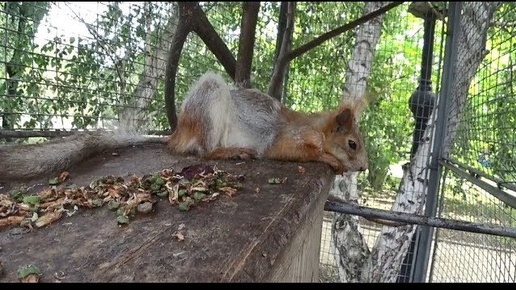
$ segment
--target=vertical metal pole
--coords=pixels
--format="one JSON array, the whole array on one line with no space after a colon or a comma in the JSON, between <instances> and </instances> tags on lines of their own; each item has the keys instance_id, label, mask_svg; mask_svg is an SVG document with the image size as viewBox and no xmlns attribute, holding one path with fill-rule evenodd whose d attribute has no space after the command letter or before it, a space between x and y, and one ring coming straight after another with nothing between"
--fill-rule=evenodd
<instances>
[{"instance_id":1,"label":"vertical metal pole","mask_svg":"<svg viewBox=\"0 0 516 290\"><path fill-rule=\"evenodd\" d=\"M437 16L432 9L428 9L424 14L424 40L421 61L421 71L419 84L415 91L410 96L408 104L413 116L415 122L414 125L412 146L410 154L410 159L412 160L419 146L423 141L422 139L433 110L436 96L432 91L432 83L431 79L433 59L433 52L436 20ZM420 228L418 227L411 240L410 245L401 267L397 282L402 283L412 282L414 271L414 267L416 251L420 234Z\"/></svg>"},{"instance_id":2,"label":"vertical metal pole","mask_svg":"<svg viewBox=\"0 0 516 290\"><path fill-rule=\"evenodd\" d=\"M437 117L435 122L431 157L430 164L430 170L425 211L425 216L435 216L437 207L441 170L438 162L441 157L445 134L446 119L448 115L447 104L448 96L450 96L454 79L454 64L456 61L458 35L460 24L460 2L449 2L447 34L445 50L446 53L443 67L442 90L439 95ZM428 267L433 234L434 229L424 225L421 229L420 237L416 254L416 260L413 282L425 282Z\"/></svg>"}]
</instances>

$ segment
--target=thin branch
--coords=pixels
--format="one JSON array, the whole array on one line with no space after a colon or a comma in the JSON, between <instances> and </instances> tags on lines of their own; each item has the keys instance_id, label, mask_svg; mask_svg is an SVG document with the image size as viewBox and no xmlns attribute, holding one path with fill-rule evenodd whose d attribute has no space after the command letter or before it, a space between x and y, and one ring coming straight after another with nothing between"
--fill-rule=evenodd
<instances>
[{"instance_id":1,"label":"thin branch","mask_svg":"<svg viewBox=\"0 0 516 290\"><path fill-rule=\"evenodd\" d=\"M281 100L281 90L285 77L287 71L287 67L289 63L288 55L291 50L293 33L294 29L294 21L296 5L296 2L288 2L287 10L287 14L286 25L282 39L281 46L274 70L273 74L270 81L268 90L268 94L276 99Z\"/></svg>"},{"instance_id":2,"label":"thin branch","mask_svg":"<svg viewBox=\"0 0 516 290\"><path fill-rule=\"evenodd\" d=\"M258 14L260 6L260 2L243 2L243 14L241 24L241 29L239 41L239 47L236 65L235 80L236 84L244 88L251 88L251 83L250 79L251 75L252 62L254 50L255 36Z\"/></svg>"},{"instance_id":3,"label":"thin branch","mask_svg":"<svg viewBox=\"0 0 516 290\"><path fill-rule=\"evenodd\" d=\"M404 3L405 2L393 2L379 9L361 17L346 24L333 30L328 32L305 44L291 51L288 56L288 60L290 61L299 56L318 46L324 42L339 35L356 27L370 20L383 14Z\"/></svg>"},{"instance_id":4,"label":"thin branch","mask_svg":"<svg viewBox=\"0 0 516 290\"><path fill-rule=\"evenodd\" d=\"M236 61L230 50L211 24L204 12L197 2L178 2L178 4L185 6L191 11L192 27L193 31L201 38L208 48L215 56L223 66L230 77L235 81Z\"/></svg>"},{"instance_id":5,"label":"thin branch","mask_svg":"<svg viewBox=\"0 0 516 290\"><path fill-rule=\"evenodd\" d=\"M325 205L324 209L328 211L357 215L374 219L380 219L393 221L402 223L411 224L423 225L448 229L501 236L512 237L516 237L516 228L494 225L488 225L481 223L476 223L458 220L433 217L407 213L398 211L390 211L381 209L359 206L352 203L342 203L334 201L327 201Z\"/></svg>"}]
</instances>

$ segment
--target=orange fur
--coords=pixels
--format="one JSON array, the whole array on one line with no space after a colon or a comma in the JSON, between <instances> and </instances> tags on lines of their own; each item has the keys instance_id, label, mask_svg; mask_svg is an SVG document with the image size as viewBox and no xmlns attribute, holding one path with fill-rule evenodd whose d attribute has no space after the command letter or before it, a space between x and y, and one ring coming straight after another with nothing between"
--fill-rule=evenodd
<instances>
[{"instance_id":1,"label":"orange fur","mask_svg":"<svg viewBox=\"0 0 516 290\"><path fill-rule=\"evenodd\" d=\"M206 155L205 156L206 159L242 159L242 160L255 158L254 157L256 156L256 151L245 148L232 147L230 148L218 148L210 152Z\"/></svg>"},{"instance_id":2,"label":"orange fur","mask_svg":"<svg viewBox=\"0 0 516 290\"><path fill-rule=\"evenodd\" d=\"M326 163L339 174L348 171L362 171L367 169L368 163L363 141L358 125L358 120L366 104L363 100L343 101L337 109L319 113L305 113L289 109L271 97L255 90L238 89L230 90L219 77L207 75L202 78L187 97L176 130L168 140L168 149L180 153L192 153L208 159L257 158L265 158L277 160L304 162L316 161Z\"/></svg>"},{"instance_id":3,"label":"orange fur","mask_svg":"<svg viewBox=\"0 0 516 290\"><path fill-rule=\"evenodd\" d=\"M337 126L337 116L343 111L348 110L351 115L343 125L348 131L352 130L354 124L355 116L350 105L345 103L338 108L340 109L319 113L306 113L294 111L283 107L281 112L287 121L280 131L278 137L267 153L268 158L277 160L306 162L311 161L318 161L326 163L332 167L338 173L342 173L347 171L346 167L334 156L328 153L327 147L334 147L336 144L345 142L345 136L331 131ZM292 132L293 128L299 128L300 125L303 129L299 132ZM296 140L292 135L300 136L301 140Z\"/></svg>"},{"instance_id":4,"label":"orange fur","mask_svg":"<svg viewBox=\"0 0 516 290\"><path fill-rule=\"evenodd\" d=\"M184 114L178 121L178 127L183 128L180 130L175 130L172 135L168 138L167 143L168 148L182 154L189 153L198 153L196 147L191 145L193 140L194 138L200 147L204 146L205 142L204 138L203 129L200 122L197 120L188 116L188 114Z\"/></svg>"}]
</instances>

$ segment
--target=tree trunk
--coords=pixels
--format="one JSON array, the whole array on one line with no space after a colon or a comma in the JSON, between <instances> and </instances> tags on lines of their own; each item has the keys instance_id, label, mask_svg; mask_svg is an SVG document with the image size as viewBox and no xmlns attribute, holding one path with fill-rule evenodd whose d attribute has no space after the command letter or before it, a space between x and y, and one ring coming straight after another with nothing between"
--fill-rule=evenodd
<instances>
[{"instance_id":1,"label":"tree trunk","mask_svg":"<svg viewBox=\"0 0 516 290\"><path fill-rule=\"evenodd\" d=\"M239 86L245 88L251 88L251 78L252 62L254 51L256 28L260 6L260 2L243 2L243 12L241 24L238 53L237 58L235 76L235 83Z\"/></svg>"},{"instance_id":2,"label":"tree trunk","mask_svg":"<svg viewBox=\"0 0 516 290\"><path fill-rule=\"evenodd\" d=\"M369 250L359 230L358 217L346 214L334 213L332 232L332 247L334 255L336 261L341 282L356 282L360 280L362 266L369 255ZM384 15L382 14L361 25L357 31L356 38L356 44L346 72L346 82L344 85L342 99L355 98L355 99L364 97L375 53L375 49L381 34L382 24ZM337 176L330 194L351 203L357 203L358 198L357 189L357 173L351 173L341 176ZM384 6L388 2L367 2L364 11L364 16Z\"/></svg>"},{"instance_id":3,"label":"tree trunk","mask_svg":"<svg viewBox=\"0 0 516 290\"><path fill-rule=\"evenodd\" d=\"M457 58L453 65L454 78L452 79L451 92L449 99L450 106L445 134L446 142L442 152L447 152L453 139L453 133L460 121L460 113L466 104L467 91L480 63L485 55L485 47L488 27L499 3L475 2L464 2L462 6L463 10L458 38L458 47ZM404 257L408 249L413 235L416 229L414 225L394 227L384 226L372 251L362 271L361 282L395 282ZM401 188L392 207L392 211L399 211L414 214L423 214L429 172L430 172L428 155L431 150L432 138L436 109L431 116L423 140L409 166L405 168Z\"/></svg>"},{"instance_id":4,"label":"tree trunk","mask_svg":"<svg viewBox=\"0 0 516 290\"><path fill-rule=\"evenodd\" d=\"M459 39L457 60L455 64L456 79L452 90L452 100L449 104L448 120L447 121L448 125L446 137L444 142L443 157L447 157L449 153L461 115L465 105L470 82L476 73L480 62L487 56L486 44L488 28L492 25L494 13L501 2L464 2L462 5L461 29L459 31Z\"/></svg>"},{"instance_id":5,"label":"tree trunk","mask_svg":"<svg viewBox=\"0 0 516 290\"><path fill-rule=\"evenodd\" d=\"M119 121L121 126L126 129L141 130L149 130L149 122L152 116L146 110L149 104L155 97L159 80L164 79L166 65L170 46L176 30L177 22L176 12L172 14L163 29L163 31L156 46L154 48L149 36L146 41L145 54L146 52L144 69L141 76L138 84L131 95L131 99L124 107L119 114Z\"/></svg>"},{"instance_id":6,"label":"tree trunk","mask_svg":"<svg viewBox=\"0 0 516 290\"><path fill-rule=\"evenodd\" d=\"M278 100L281 101L282 92L286 83L286 75L289 67L288 54L291 50L294 27L294 23L296 4L295 2L287 2L287 8L285 12L286 14L286 21L282 36L281 37L281 42L276 59L274 66L272 75L269 84L268 91L268 95L269 95ZM280 19L284 16L280 15Z\"/></svg>"}]
</instances>

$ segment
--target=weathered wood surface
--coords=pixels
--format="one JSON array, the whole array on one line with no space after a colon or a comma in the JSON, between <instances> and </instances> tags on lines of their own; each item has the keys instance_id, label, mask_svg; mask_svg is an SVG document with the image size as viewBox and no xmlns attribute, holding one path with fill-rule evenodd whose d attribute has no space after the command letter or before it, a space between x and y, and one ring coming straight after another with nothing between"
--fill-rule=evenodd
<instances>
[{"instance_id":1,"label":"weathered wood surface","mask_svg":"<svg viewBox=\"0 0 516 290\"><path fill-rule=\"evenodd\" d=\"M126 176L133 174L141 175L172 167L177 170L196 163L216 164L218 168L234 174L245 174L244 187L233 197L222 195L214 202L203 202L186 212L182 212L164 200L158 202L152 213L145 215L139 214L126 226L118 226L115 214L106 208L82 209L71 217L64 217L49 226L21 234L18 228L0 229L0 262L5 270L0 282L15 282L18 267L29 264L36 264L42 272L41 282L53 282L55 272L64 277L60 282L116 282L120 281L155 282L213 282L315 280L286 272L301 266L289 265L293 260L318 265L318 244L320 237L320 217L334 176L327 165L320 163L297 163L266 161L206 161L191 157L173 156L157 145L134 148L125 148L117 151L120 155L114 156L109 153L97 156L70 170L70 183L87 186L94 178L111 174ZM274 177L288 177L284 184L268 184L267 180ZM184 240L180 241L173 235L183 223ZM295 253L303 250L303 244L310 244L316 253ZM14 184L3 184L0 193L6 193ZM47 177L34 190L46 187ZM301 165L307 170L302 175L297 168ZM311 241L306 235L315 235Z\"/></svg>"}]
</instances>

